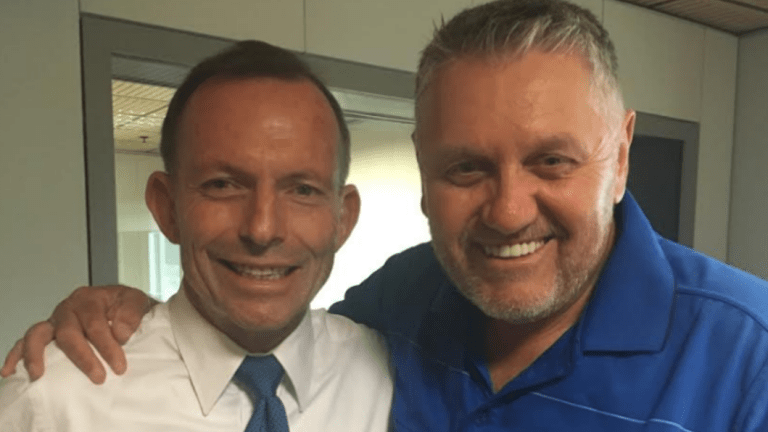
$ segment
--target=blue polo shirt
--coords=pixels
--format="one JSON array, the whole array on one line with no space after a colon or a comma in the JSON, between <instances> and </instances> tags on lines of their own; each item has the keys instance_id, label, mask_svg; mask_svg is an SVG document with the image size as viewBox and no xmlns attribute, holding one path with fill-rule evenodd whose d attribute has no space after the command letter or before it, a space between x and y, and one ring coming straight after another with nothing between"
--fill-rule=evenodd
<instances>
[{"instance_id":1,"label":"blue polo shirt","mask_svg":"<svg viewBox=\"0 0 768 432\"><path fill-rule=\"evenodd\" d=\"M460 295L442 270L428 244L422 244L390 258L385 265L364 282L348 292L346 299L331 309L384 332L389 342L395 371L394 430L415 432L484 431L651 431L655 432L706 431L768 431L768 286L767 282L657 236L632 197L628 193L616 209L617 241L581 319L532 364L500 391L494 394L482 349L482 313Z\"/></svg>"}]
</instances>

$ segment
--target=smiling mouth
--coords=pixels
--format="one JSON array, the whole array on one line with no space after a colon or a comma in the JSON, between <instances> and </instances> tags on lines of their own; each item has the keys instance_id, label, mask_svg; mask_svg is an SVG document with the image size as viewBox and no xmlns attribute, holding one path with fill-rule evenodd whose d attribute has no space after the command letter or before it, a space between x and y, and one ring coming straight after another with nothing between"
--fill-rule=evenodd
<instances>
[{"instance_id":1,"label":"smiling mouth","mask_svg":"<svg viewBox=\"0 0 768 432\"><path fill-rule=\"evenodd\" d=\"M518 243L511 245L487 246L482 246L484 253L489 256L496 258L516 258L532 254L545 245L549 239L544 240L534 241L522 243Z\"/></svg>"},{"instance_id":2,"label":"smiling mouth","mask_svg":"<svg viewBox=\"0 0 768 432\"><path fill-rule=\"evenodd\" d=\"M224 260L219 260L219 262L232 271L242 276L262 280L276 280L287 276L297 269L297 266L280 266L276 267L258 266L250 266L239 264Z\"/></svg>"}]
</instances>

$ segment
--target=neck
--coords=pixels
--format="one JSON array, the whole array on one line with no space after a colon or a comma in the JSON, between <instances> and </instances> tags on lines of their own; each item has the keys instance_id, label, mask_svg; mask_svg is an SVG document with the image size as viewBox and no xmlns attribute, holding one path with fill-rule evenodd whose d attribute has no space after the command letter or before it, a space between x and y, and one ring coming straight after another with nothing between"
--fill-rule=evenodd
<instances>
[{"instance_id":1,"label":"neck","mask_svg":"<svg viewBox=\"0 0 768 432\"><path fill-rule=\"evenodd\" d=\"M235 321L226 312L209 307L200 297L200 296L183 281L182 283L187 297L194 308L204 319L243 349L252 354L264 354L273 350L289 336L299 325L306 314L307 308L296 314L287 322L276 325L259 325L258 323L240 322Z\"/></svg>"},{"instance_id":2,"label":"neck","mask_svg":"<svg viewBox=\"0 0 768 432\"><path fill-rule=\"evenodd\" d=\"M616 223L611 219L602 252L595 270L582 287L581 292L575 300L560 310L542 319L527 323L512 323L492 318L486 317L484 336L485 352L492 383L495 392L499 391L528 367L549 348L569 329L576 323L591 296L600 273L610 254L616 239Z\"/></svg>"},{"instance_id":3,"label":"neck","mask_svg":"<svg viewBox=\"0 0 768 432\"><path fill-rule=\"evenodd\" d=\"M494 392L500 391L504 386L515 378L556 342L579 318L592 292L592 287L585 290L575 301L563 310L544 319L528 323L512 323L492 318L487 318L485 326L485 352Z\"/></svg>"},{"instance_id":4,"label":"neck","mask_svg":"<svg viewBox=\"0 0 768 432\"><path fill-rule=\"evenodd\" d=\"M215 326L246 351L252 354L265 354L270 352L279 346L299 325L304 315L299 315L286 327L274 330L244 330L238 327L230 328L219 327L214 323Z\"/></svg>"}]
</instances>

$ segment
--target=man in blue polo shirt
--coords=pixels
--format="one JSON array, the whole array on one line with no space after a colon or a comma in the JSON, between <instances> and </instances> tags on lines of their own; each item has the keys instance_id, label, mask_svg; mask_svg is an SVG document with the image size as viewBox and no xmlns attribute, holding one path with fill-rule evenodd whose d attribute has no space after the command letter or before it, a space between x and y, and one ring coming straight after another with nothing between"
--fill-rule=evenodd
<instances>
[{"instance_id":1,"label":"man in blue polo shirt","mask_svg":"<svg viewBox=\"0 0 768 432\"><path fill-rule=\"evenodd\" d=\"M422 55L417 76L416 129L413 136L422 178L422 207L430 222L432 241L396 255L331 310L381 330L389 341L396 375L393 420L397 431L519 430L524 431L768 431L768 283L657 236L625 187L635 114L624 107L618 84L617 61L609 35L587 10L556 0L501 0L468 9L440 27ZM51 332L50 325L41 324L37 333ZM74 313L69 306L60 309L60 316Z\"/></svg>"},{"instance_id":2,"label":"man in blue polo shirt","mask_svg":"<svg viewBox=\"0 0 768 432\"><path fill-rule=\"evenodd\" d=\"M768 423L768 283L657 236L631 195L625 189L635 113L624 108L619 88L615 51L606 32L590 14L566 3L543 1L498 1L464 11L439 29L422 55L417 76L416 128L414 138L423 185L422 207L430 222L432 241L395 256L332 310L386 332L397 371L393 418L397 429L410 431L531 430L564 431L767 431Z\"/></svg>"}]
</instances>

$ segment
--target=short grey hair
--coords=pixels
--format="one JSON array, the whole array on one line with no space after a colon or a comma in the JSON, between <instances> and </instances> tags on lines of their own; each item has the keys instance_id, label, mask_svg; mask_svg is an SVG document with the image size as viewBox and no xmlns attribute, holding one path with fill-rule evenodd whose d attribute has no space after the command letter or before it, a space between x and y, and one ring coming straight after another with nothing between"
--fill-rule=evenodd
<instances>
[{"instance_id":1,"label":"short grey hair","mask_svg":"<svg viewBox=\"0 0 768 432\"><path fill-rule=\"evenodd\" d=\"M593 85L605 96L608 104L623 111L623 102L618 82L618 63L614 46L600 22L590 11L568 2L560 0L497 0L462 11L448 22L442 21L440 26L435 29L432 41L421 53L416 80L416 102L418 107L420 97L437 69L449 62L464 57L501 55L518 58L535 49L545 52L577 53L583 56L591 68Z\"/></svg>"}]
</instances>

